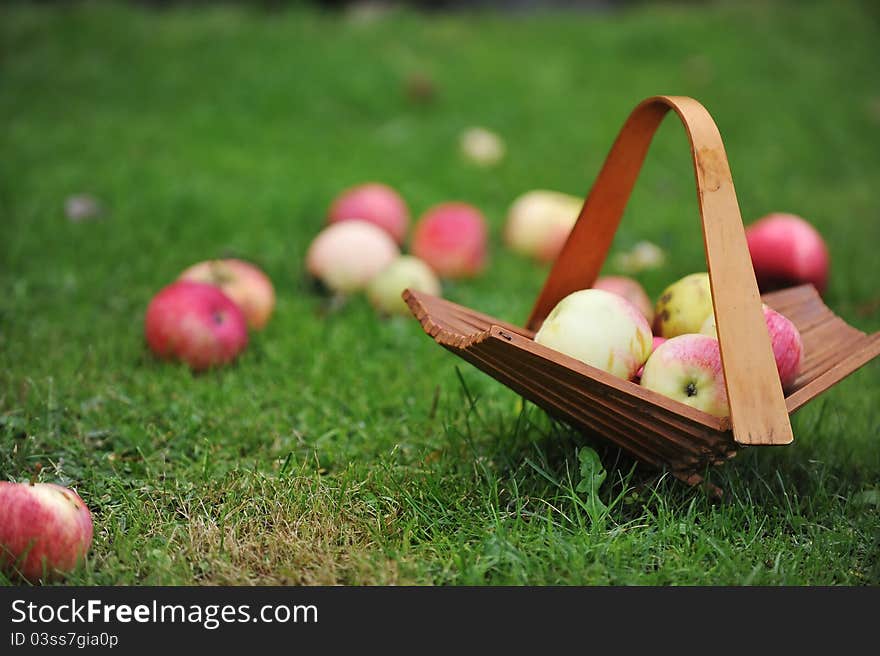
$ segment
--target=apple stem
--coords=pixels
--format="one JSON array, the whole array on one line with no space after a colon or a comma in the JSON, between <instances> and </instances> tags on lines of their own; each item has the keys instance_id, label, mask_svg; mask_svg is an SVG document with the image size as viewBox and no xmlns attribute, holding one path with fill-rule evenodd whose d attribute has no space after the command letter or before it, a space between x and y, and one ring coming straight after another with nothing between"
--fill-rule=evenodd
<instances>
[{"instance_id":1,"label":"apple stem","mask_svg":"<svg viewBox=\"0 0 880 656\"><path fill-rule=\"evenodd\" d=\"M43 467L41 463L37 462L34 468L34 472L31 477L29 484L32 486L36 484L38 478L41 471Z\"/></svg>"}]
</instances>

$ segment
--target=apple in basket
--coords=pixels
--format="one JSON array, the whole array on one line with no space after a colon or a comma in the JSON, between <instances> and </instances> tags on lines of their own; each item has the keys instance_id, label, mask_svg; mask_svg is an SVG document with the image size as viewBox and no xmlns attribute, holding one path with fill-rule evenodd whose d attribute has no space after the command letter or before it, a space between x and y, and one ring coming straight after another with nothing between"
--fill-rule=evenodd
<instances>
[{"instance_id":1,"label":"apple in basket","mask_svg":"<svg viewBox=\"0 0 880 656\"><path fill-rule=\"evenodd\" d=\"M763 217L746 228L746 238L757 282L762 292L808 283L812 283L821 294L827 286L829 263L829 254L822 236L810 223L797 215L782 213L773 213Z\"/></svg>"},{"instance_id":2,"label":"apple in basket","mask_svg":"<svg viewBox=\"0 0 880 656\"><path fill-rule=\"evenodd\" d=\"M93 529L91 514L83 501L73 490L51 483L19 483L0 481L0 569L12 577L21 577L32 583L57 579L74 569L87 553L92 543Z\"/></svg>"},{"instance_id":3,"label":"apple in basket","mask_svg":"<svg viewBox=\"0 0 880 656\"><path fill-rule=\"evenodd\" d=\"M653 304L644 289L640 283L632 278L625 276L610 275L599 277L594 283L592 288L597 289L603 289L610 292L618 294L632 303L641 311L649 323L653 323L654 313Z\"/></svg>"},{"instance_id":4,"label":"apple in basket","mask_svg":"<svg viewBox=\"0 0 880 656\"><path fill-rule=\"evenodd\" d=\"M713 303L708 273L700 272L685 276L667 287L661 294L655 307L654 324L654 334L667 338L690 333L698 333L707 316L713 313Z\"/></svg>"},{"instance_id":5,"label":"apple in basket","mask_svg":"<svg viewBox=\"0 0 880 656\"><path fill-rule=\"evenodd\" d=\"M262 329L269 320L275 305L275 293L271 281L261 269L251 263L238 259L231 258L204 261L193 265L181 273L179 279L208 283L217 286L241 308L250 328L257 330Z\"/></svg>"},{"instance_id":6,"label":"apple in basket","mask_svg":"<svg viewBox=\"0 0 880 656\"><path fill-rule=\"evenodd\" d=\"M328 211L328 221L332 223L349 220L362 220L373 224L384 230L400 245L405 239L410 221L409 209L400 194L391 187L382 183L372 182L354 186L343 191L333 201Z\"/></svg>"},{"instance_id":7,"label":"apple in basket","mask_svg":"<svg viewBox=\"0 0 880 656\"><path fill-rule=\"evenodd\" d=\"M604 290L588 289L573 292L561 300L549 314L534 337L536 342L621 378L631 379L648 358L652 347L652 336L649 324L639 309L621 296Z\"/></svg>"},{"instance_id":8,"label":"apple in basket","mask_svg":"<svg viewBox=\"0 0 880 656\"><path fill-rule=\"evenodd\" d=\"M791 388L801 370L804 352L802 339L799 330L788 318L762 303L763 312L777 369L783 389L787 391ZM700 333L716 337L717 333L714 314L710 314L701 328Z\"/></svg>"},{"instance_id":9,"label":"apple in basket","mask_svg":"<svg viewBox=\"0 0 880 656\"><path fill-rule=\"evenodd\" d=\"M711 336L699 334L684 334L665 340L650 356L644 366L640 382L642 386L714 416L723 417L730 415L718 341Z\"/></svg>"}]
</instances>

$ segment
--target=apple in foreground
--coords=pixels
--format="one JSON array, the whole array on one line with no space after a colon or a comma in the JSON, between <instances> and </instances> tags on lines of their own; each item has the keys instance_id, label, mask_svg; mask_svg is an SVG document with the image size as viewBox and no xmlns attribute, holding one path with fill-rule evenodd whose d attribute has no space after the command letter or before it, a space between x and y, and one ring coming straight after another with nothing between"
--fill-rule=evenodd
<instances>
[{"instance_id":1,"label":"apple in foreground","mask_svg":"<svg viewBox=\"0 0 880 656\"><path fill-rule=\"evenodd\" d=\"M746 238L758 286L762 293L786 287L809 283L813 284L821 295L826 289L829 269L829 255L827 247L820 233L806 220L794 214L774 213L765 216L746 228Z\"/></svg>"},{"instance_id":2,"label":"apple in foreground","mask_svg":"<svg viewBox=\"0 0 880 656\"><path fill-rule=\"evenodd\" d=\"M713 313L713 303L708 272L700 272L687 275L667 287L661 294L655 307L654 322L654 333L665 338L670 338L689 333L698 333L707 316Z\"/></svg>"},{"instance_id":3,"label":"apple in foreground","mask_svg":"<svg viewBox=\"0 0 880 656\"><path fill-rule=\"evenodd\" d=\"M90 513L84 502L74 491L52 483L17 483L0 481L0 569L12 577L19 576L33 583L55 579L73 570L85 556L91 545L93 534L93 525Z\"/></svg>"},{"instance_id":4,"label":"apple in foreground","mask_svg":"<svg viewBox=\"0 0 880 656\"><path fill-rule=\"evenodd\" d=\"M182 272L178 279L208 283L218 287L240 307L250 328L257 330L262 329L269 320L275 305L275 292L271 281L261 269L251 263L238 259L231 258L204 261L193 265Z\"/></svg>"},{"instance_id":5,"label":"apple in foreground","mask_svg":"<svg viewBox=\"0 0 880 656\"><path fill-rule=\"evenodd\" d=\"M515 252L545 263L554 260L561 250L577 220L584 202L581 198L557 191L538 189L527 192L515 199L508 211L503 235L505 243Z\"/></svg>"},{"instance_id":6,"label":"apple in foreground","mask_svg":"<svg viewBox=\"0 0 880 656\"><path fill-rule=\"evenodd\" d=\"M792 321L780 313L762 303L762 308L778 373L783 390L789 390L799 374L802 366L804 351L802 339L799 331ZM714 337L718 337L714 314L710 314L701 328L700 333Z\"/></svg>"},{"instance_id":7,"label":"apple in foreground","mask_svg":"<svg viewBox=\"0 0 880 656\"><path fill-rule=\"evenodd\" d=\"M657 350L660 345L667 341L667 339L659 336L654 336L652 340L652 353ZM633 380L638 383L641 379L644 369L644 364L637 372Z\"/></svg>"},{"instance_id":8,"label":"apple in foreground","mask_svg":"<svg viewBox=\"0 0 880 656\"><path fill-rule=\"evenodd\" d=\"M306 267L309 274L327 287L330 291L341 294L347 294L364 289L375 276L401 255L398 246L388 233L372 223L360 220L347 220L328 226L317 235L310 245L306 255Z\"/></svg>"},{"instance_id":9,"label":"apple in foreground","mask_svg":"<svg viewBox=\"0 0 880 656\"><path fill-rule=\"evenodd\" d=\"M654 309L651 301L644 289L639 282L629 277L609 275L600 277L594 282L592 288L605 290L619 295L631 302L643 313L649 324L653 323L654 315Z\"/></svg>"},{"instance_id":10,"label":"apple in foreground","mask_svg":"<svg viewBox=\"0 0 880 656\"><path fill-rule=\"evenodd\" d=\"M718 341L712 337L700 334L685 334L668 339L653 352L645 364L640 383L644 387L717 417L729 416L729 410Z\"/></svg>"},{"instance_id":11,"label":"apple in foreground","mask_svg":"<svg viewBox=\"0 0 880 656\"><path fill-rule=\"evenodd\" d=\"M420 219L415 228L411 248L412 254L424 261L442 278L461 278L472 277L480 273L485 267L487 246L487 227L482 213L476 208L466 203L458 202L447 202L435 206L427 211Z\"/></svg>"},{"instance_id":12,"label":"apple in foreground","mask_svg":"<svg viewBox=\"0 0 880 656\"><path fill-rule=\"evenodd\" d=\"M414 256L405 255L398 258L376 276L369 284L366 291L368 299L372 305L378 312L389 315L409 315L409 309L401 294L408 288L437 296L441 295L441 285L436 275L430 267L422 261Z\"/></svg>"},{"instance_id":13,"label":"apple in foreground","mask_svg":"<svg viewBox=\"0 0 880 656\"><path fill-rule=\"evenodd\" d=\"M603 290L587 289L573 292L561 300L550 313L535 336L536 342L621 378L631 379L651 354L652 334L648 323L640 311L630 302L618 295Z\"/></svg>"},{"instance_id":14,"label":"apple in foreground","mask_svg":"<svg viewBox=\"0 0 880 656\"><path fill-rule=\"evenodd\" d=\"M145 337L150 348L159 358L186 362L195 372L231 362L245 347L248 341L247 322L240 308L216 286L210 284L185 280L179 280L167 286L154 296L147 309L145 319Z\"/></svg>"},{"instance_id":15,"label":"apple in foreground","mask_svg":"<svg viewBox=\"0 0 880 656\"><path fill-rule=\"evenodd\" d=\"M374 224L387 232L400 245L405 239L410 221L410 214L406 203L399 193L388 185L376 182L371 182L351 187L345 190L334 199L328 211L328 221L332 223L349 220L363 220Z\"/></svg>"}]
</instances>

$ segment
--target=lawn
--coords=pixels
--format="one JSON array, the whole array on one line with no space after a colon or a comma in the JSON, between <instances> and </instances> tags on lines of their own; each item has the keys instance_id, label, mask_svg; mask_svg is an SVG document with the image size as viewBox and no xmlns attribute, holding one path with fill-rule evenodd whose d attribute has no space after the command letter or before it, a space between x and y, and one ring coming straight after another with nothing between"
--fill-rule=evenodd
<instances>
[{"instance_id":1,"label":"lawn","mask_svg":"<svg viewBox=\"0 0 880 656\"><path fill-rule=\"evenodd\" d=\"M804 215L825 234L833 261L826 304L861 331L880 330L876 245L880 240L880 28L868 2L659 6L647 4L622 12L558 14L321 14L306 9L176 8L158 11L117 5L4 5L0 19L0 479L27 480L41 464L40 479L74 486L93 511L96 538L87 562L66 581L84 585L300 584L563 585L875 585L880 583L880 366L869 364L793 415L794 445L746 450L708 477L725 492L720 501L553 421L505 387L432 343L413 318L380 319L361 295L330 309L303 274L303 256L336 192L356 182L378 179L398 187L416 216L440 200L463 199L483 209L491 226L491 264L482 278L445 283L445 297L515 323L524 322L548 269L507 251L500 240L505 213L513 198L532 187L586 194L621 124L637 101L660 92L694 96L712 112L724 138L745 223L776 209ZM195 261L229 254L253 260L271 276L279 299L275 315L234 366L198 375L150 357L143 342L143 312L154 293ZM639 276L652 297L678 277L705 268L690 158L682 128L671 120L661 128L613 246L615 253L647 238L669 253L665 266ZM509 154L497 168L480 168L461 160L457 135L471 125L484 125L505 137ZM595 448L609 474L597 497L580 492L579 449ZM75 193L95 194L107 209L100 220L73 223L64 217L64 199ZM417 102L405 92L411 76L427 76L437 86L433 102Z\"/></svg>"}]
</instances>

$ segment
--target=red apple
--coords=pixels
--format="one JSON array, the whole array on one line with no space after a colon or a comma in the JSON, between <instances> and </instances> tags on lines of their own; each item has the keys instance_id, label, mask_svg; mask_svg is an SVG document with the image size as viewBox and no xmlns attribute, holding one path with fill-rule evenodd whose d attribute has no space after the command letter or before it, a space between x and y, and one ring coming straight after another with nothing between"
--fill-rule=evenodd
<instances>
[{"instance_id":1,"label":"red apple","mask_svg":"<svg viewBox=\"0 0 880 656\"><path fill-rule=\"evenodd\" d=\"M761 292L808 283L813 284L820 293L824 293L827 284L829 268L829 253L823 238L811 224L799 216L783 213L772 213L749 225L746 230L747 241L757 281Z\"/></svg>"},{"instance_id":2,"label":"red apple","mask_svg":"<svg viewBox=\"0 0 880 656\"><path fill-rule=\"evenodd\" d=\"M145 318L145 334L148 345L159 358L181 360L197 371L231 362L245 347L248 341L247 325L245 317L239 307L217 287L210 284L185 280L181 280L165 287L150 301Z\"/></svg>"},{"instance_id":3,"label":"red apple","mask_svg":"<svg viewBox=\"0 0 880 656\"><path fill-rule=\"evenodd\" d=\"M427 211L421 218L415 228L412 244L412 253L427 263L440 276L446 278L456 278L473 277L482 271L486 263L487 237L487 227L482 213L471 205L459 202L447 202L435 206Z\"/></svg>"},{"instance_id":4,"label":"red apple","mask_svg":"<svg viewBox=\"0 0 880 656\"><path fill-rule=\"evenodd\" d=\"M182 280L189 280L211 284L217 286L241 308L250 328L257 330L262 329L269 320L275 305L275 295L272 283L263 271L251 263L237 259L220 259L200 262L189 267L178 278Z\"/></svg>"},{"instance_id":5,"label":"red apple","mask_svg":"<svg viewBox=\"0 0 880 656\"><path fill-rule=\"evenodd\" d=\"M593 285L593 289L602 289L619 295L633 303L642 313L650 325L654 320L654 312L653 303L639 282L631 278L624 276L602 276L597 279Z\"/></svg>"},{"instance_id":6,"label":"red apple","mask_svg":"<svg viewBox=\"0 0 880 656\"><path fill-rule=\"evenodd\" d=\"M712 337L700 334L684 334L666 340L650 356L644 366L640 382L642 386L715 416L724 417L730 415L718 341Z\"/></svg>"},{"instance_id":7,"label":"red apple","mask_svg":"<svg viewBox=\"0 0 880 656\"><path fill-rule=\"evenodd\" d=\"M409 226L410 218L408 207L403 199L394 189L387 185L374 182L352 187L342 192L332 203L328 212L328 221L332 223L348 220L357 219L373 223L387 232L398 244L403 243Z\"/></svg>"},{"instance_id":8,"label":"red apple","mask_svg":"<svg viewBox=\"0 0 880 656\"><path fill-rule=\"evenodd\" d=\"M0 569L11 576L19 576L33 583L51 580L73 570L85 556L92 544L93 526L90 512L80 497L71 490L52 483L14 483L0 480Z\"/></svg>"},{"instance_id":9,"label":"red apple","mask_svg":"<svg viewBox=\"0 0 880 656\"><path fill-rule=\"evenodd\" d=\"M389 234L370 222L359 220L347 220L327 227L317 235L310 245L306 255L306 266L308 273L332 291L341 294L347 294L364 289L376 275L399 257L400 253L397 245Z\"/></svg>"},{"instance_id":10,"label":"red apple","mask_svg":"<svg viewBox=\"0 0 880 656\"><path fill-rule=\"evenodd\" d=\"M803 360L804 351L802 339L798 329L788 318L764 304L762 307L775 361L783 389L787 391L792 386L800 372ZM717 333L714 314L710 314L701 328L700 333L716 337Z\"/></svg>"}]
</instances>

